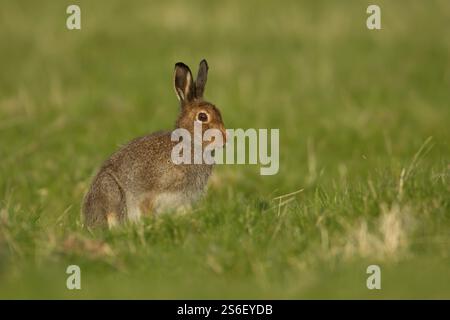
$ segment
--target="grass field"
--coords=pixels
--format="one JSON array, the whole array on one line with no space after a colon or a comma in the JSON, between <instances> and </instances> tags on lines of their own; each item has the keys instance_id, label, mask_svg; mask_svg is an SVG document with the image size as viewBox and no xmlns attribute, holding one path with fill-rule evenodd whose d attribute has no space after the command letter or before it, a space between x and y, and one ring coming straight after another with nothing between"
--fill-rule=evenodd
<instances>
[{"instance_id":1,"label":"grass field","mask_svg":"<svg viewBox=\"0 0 450 320\"><path fill-rule=\"evenodd\" d=\"M0 298L450 298L450 3L446 1L376 1L382 9L382 31L369 31L365 26L367 1L210 1L9 1L0 3ZM179 108L172 87L173 64L180 60L195 68L202 57L211 65L205 97L220 107L227 128L280 128L280 171L274 176L259 176L259 166L243 165L216 166L206 197L187 216L150 218L138 225L91 233L82 228L79 205L96 169L117 147L135 137L173 126ZM74 2L81 6L82 30L66 30L66 7ZM382 290L366 289L366 268L373 263L382 267ZM66 267L72 264L81 266L82 290L66 290ZM279 201L274 198L304 189Z\"/></svg>"}]
</instances>

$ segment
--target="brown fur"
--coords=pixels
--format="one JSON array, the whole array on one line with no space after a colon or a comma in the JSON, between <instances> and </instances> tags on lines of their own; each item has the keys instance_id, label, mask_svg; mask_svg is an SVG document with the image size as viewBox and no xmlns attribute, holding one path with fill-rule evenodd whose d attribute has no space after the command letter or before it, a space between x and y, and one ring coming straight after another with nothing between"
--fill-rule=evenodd
<instances>
[{"instance_id":1,"label":"brown fur","mask_svg":"<svg viewBox=\"0 0 450 320\"><path fill-rule=\"evenodd\" d=\"M170 210L186 206L199 198L202 194L212 170L212 165L202 164L184 164L176 165L171 160L171 150L177 142L171 141L171 131L158 132L142 137L133 140L114 153L102 166L94 178L90 188L85 197L82 210L84 215L86 225L90 227L99 226L105 226L113 220L122 223L128 219L138 220L141 215ZM176 128L184 128L193 134L193 125L199 112L204 112L208 114L208 121L203 124L203 130L214 128L221 130L225 138L225 130L220 112L214 105L203 100L202 95L206 81L207 63L203 60L200 65L198 78L199 84L193 81L191 72L187 66L181 63L176 64L174 84L181 106L181 111L176 122Z\"/></svg>"}]
</instances>

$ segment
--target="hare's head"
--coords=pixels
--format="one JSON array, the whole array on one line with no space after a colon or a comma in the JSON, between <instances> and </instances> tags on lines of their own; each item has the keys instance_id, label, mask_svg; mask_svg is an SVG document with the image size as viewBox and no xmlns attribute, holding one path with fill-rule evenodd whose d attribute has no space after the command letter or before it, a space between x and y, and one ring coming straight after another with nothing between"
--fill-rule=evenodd
<instances>
[{"instance_id":1,"label":"hare's head","mask_svg":"<svg viewBox=\"0 0 450 320\"><path fill-rule=\"evenodd\" d=\"M192 74L188 66L180 62L175 65L174 80L174 88L181 105L181 111L176 123L176 128L184 128L193 133L195 122L201 123L203 132L209 129L218 129L222 134L224 144L226 141L226 132L219 109L213 104L204 100L203 95L207 79L208 67L206 60L201 60L198 73L196 80L193 79Z\"/></svg>"}]
</instances>

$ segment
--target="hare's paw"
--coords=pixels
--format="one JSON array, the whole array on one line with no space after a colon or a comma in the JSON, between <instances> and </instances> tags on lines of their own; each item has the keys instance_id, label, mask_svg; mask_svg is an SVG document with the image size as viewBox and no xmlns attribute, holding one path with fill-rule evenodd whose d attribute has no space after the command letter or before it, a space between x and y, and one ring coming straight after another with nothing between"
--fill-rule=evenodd
<instances>
[{"instance_id":1,"label":"hare's paw","mask_svg":"<svg viewBox=\"0 0 450 320\"><path fill-rule=\"evenodd\" d=\"M109 229L115 228L119 223L118 217L117 213L113 212L109 212L105 214L107 215L106 216L107 224Z\"/></svg>"}]
</instances>

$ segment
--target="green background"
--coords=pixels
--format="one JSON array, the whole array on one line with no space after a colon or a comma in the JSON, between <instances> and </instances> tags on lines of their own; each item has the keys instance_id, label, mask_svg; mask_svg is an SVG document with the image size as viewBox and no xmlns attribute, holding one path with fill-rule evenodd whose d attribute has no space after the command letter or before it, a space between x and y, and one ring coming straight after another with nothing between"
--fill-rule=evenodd
<instances>
[{"instance_id":1,"label":"green background","mask_svg":"<svg viewBox=\"0 0 450 320\"><path fill-rule=\"evenodd\" d=\"M445 1L225 1L8 1L0 3L0 298L450 298L450 64L450 2ZM173 65L181 60L195 69L203 57L211 65L205 97L220 108L227 128L280 128L280 170L276 176L259 176L259 166L228 165L216 167L206 197L195 206L193 214L145 219L141 224L104 232L89 233L81 227L80 203L98 166L120 145L137 136L173 126L179 107L172 87ZM371 31L366 28L366 8L370 3L381 6L382 30ZM66 269L71 263L81 266L82 290L66 290ZM82 30L66 29L66 7L71 4L81 5ZM366 267L378 263L382 272L382 290L366 289ZM300 193L278 200L274 198L302 189Z\"/></svg>"}]
</instances>

